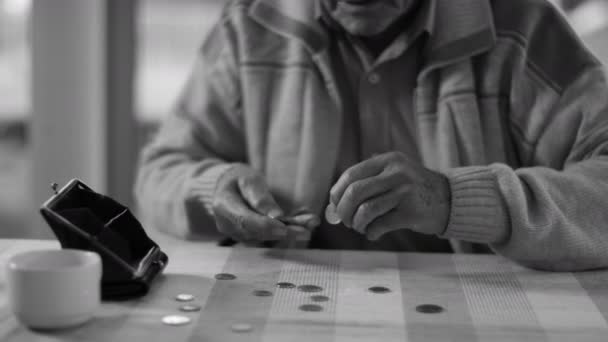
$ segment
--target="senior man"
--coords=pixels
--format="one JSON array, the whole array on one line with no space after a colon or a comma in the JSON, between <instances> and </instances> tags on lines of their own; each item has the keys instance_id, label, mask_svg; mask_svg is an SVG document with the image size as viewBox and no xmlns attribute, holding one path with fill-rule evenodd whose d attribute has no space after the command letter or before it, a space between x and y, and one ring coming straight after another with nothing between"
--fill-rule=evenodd
<instances>
[{"instance_id":1,"label":"senior man","mask_svg":"<svg viewBox=\"0 0 608 342\"><path fill-rule=\"evenodd\" d=\"M136 190L144 218L155 227L185 237L217 233L241 241L279 240L287 234L286 217L294 216L291 223L313 230L308 247L411 251L468 252L489 249L530 267L553 270L580 270L608 266L608 88L602 66L585 48L556 9L544 0L231 0L199 52L196 65L173 114L166 119L158 135L143 152ZM342 223L332 226L320 216L327 205Z\"/></svg>"}]
</instances>

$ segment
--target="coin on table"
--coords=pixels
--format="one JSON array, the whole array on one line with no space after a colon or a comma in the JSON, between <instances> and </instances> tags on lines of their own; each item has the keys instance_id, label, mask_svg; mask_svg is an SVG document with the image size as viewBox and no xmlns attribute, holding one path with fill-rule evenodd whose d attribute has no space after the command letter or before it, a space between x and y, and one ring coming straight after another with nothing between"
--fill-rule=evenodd
<instances>
[{"instance_id":1,"label":"coin on table","mask_svg":"<svg viewBox=\"0 0 608 342\"><path fill-rule=\"evenodd\" d=\"M201 306L192 304L188 304L180 307L179 310L183 312L197 312L201 310Z\"/></svg>"},{"instance_id":2,"label":"coin on table","mask_svg":"<svg viewBox=\"0 0 608 342\"><path fill-rule=\"evenodd\" d=\"M220 280L232 280L236 279L236 276L232 274L228 273L219 273L215 275L215 279Z\"/></svg>"},{"instance_id":3,"label":"coin on table","mask_svg":"<svg viewBox=\"0 0 608 342\"><path fill-rule=\"evenodd\" d=\"M274 294L270 291L264 290L255 290L251 293L255 296L262 297L269 297L273 295Z\"/></svg>"},{"instance_id":4,"label":"coin on table","mask_svg":"<svg viewBox=\"0 0 608 342\"><path fill-rule=\"evenodd\" d=\"M183 293L179 294L175 297L176 302L177 301L184 302L188 302L194 300L195 296L191 294Z\"/></svg>"},{"instance_id":5,"label":"coin on table","mask_svg":"<svg viewBox=\"0 0 608 342\"><path fill-rule=\"evenodd\" d=\"M323 288L319 286L315 285L300 285L302 286L298 286L298 290L302 292L310 293L311 292L319 292L323 291Z\"/></svg>"},{"instance_id":6,"label":"coin on table","mask_svg":"<svg viewBox=\"0 0 608 342\"><path fill-rule=\"evenodd\" d=\"M388 288L383 286L373 286L368 289L370 292L378 294L382 294L391 292L392 291Z\"/></svg>"},{"instance_id":7,"label":"coin on table","mask_svg":"<svg viewBox=\"0 0 608 342\"><path fill-rule=\"evenodd\" d=\"M325 215L326 221L330 224L335 225L340 224L341 220L337 213L337 209L335 205L334 204L330 202L327 206L325 211Z\"/></svg>"},{"instance_id":8,"label":"coin on table","mask_svg":"<svg viewBox=\"0 0 608 342\"><path fill-rule=\"evenodd\" d=\"M192 321L189 317L178 315L167 315L162 318L162 323L166 325L175 326L180 326L188 324Z\"/></svg>"},{"instance_id":9,"label":"coin on table","mask_svg":"<svg viewBox=\"0 0 608 342\"><path fill-rule=\"evenodd\" d=\"M440 313L444 311L444 308L438 305L432 304L424 304L416 307L416 311L420 313L431 314L435 314Z\"/></svg>"},{"instance_id":10,"label":"coin on table","mask_svg":"<svg viewBox=\"0 0 608 342\"><path fill-rule=\"evenodd\" d=\"M309 312L319 312L323 310L323 307L319 305L315 304L305 304L303 305L302 305L298 308L302 311Z\"/></svg>"},{"instance_id":11,"label":"coin on table","mask_svg":"<svg viewBox=\"0 0 608 342\"><path fill-rule=\"evenodd\" d=\"M240 333L244 333L249 332L253 330L253 326L251 324L245 323L236 323L231 325L231 329L233 332Z\"/></svg>"},{"instance_id":12,"label":"coin on table","mask_svg":"<svg viewBox=\"0 0 608 342\"><path fill-rule=\"evenodd\" d=\"M329 301L329 297L322 295L314 295L310 297L311 301L316 302L325 302Z\"/></svg>"}]
</instances>

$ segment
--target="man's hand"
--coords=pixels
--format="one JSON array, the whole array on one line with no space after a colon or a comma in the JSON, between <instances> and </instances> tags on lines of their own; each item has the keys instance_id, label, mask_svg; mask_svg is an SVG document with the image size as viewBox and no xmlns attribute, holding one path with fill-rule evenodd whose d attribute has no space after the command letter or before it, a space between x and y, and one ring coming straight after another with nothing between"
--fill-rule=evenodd
<instances>
[{"instance_id":1,"label":"man's hand","mask_svg":"<svg viewBox=\"0 0 608 342\"><path fill-rule=\"evenodd\" d=\"M279 240L286 237L288 232L288 227L278 219L288 221L292 225L311 229L320 223L316 215L299 212L296 216L285 219L285 214L276 202L269 190L264 177L255 170L242 163L233 167L220 177L215 192L213 207L217 227L220 232L238 241L266 241Z\"/></svg>"},{"instance_id":2,"label":"man's hand","mask_svg":"<svg viewBox=\"0 0 608 342\"><path fill-rule=\"evenodd\" d=\"M330 201L337 209L337 214L345 225L367 236L372 241L391 231L401 229L408 229L427 234L441 234L446 229L450 212L450 189L448 179L443 175L425 168L421 165L408 159L404 154L397 152L390 152L366 160L346 170L330 190Z\"/></svg>"}]
</instances>

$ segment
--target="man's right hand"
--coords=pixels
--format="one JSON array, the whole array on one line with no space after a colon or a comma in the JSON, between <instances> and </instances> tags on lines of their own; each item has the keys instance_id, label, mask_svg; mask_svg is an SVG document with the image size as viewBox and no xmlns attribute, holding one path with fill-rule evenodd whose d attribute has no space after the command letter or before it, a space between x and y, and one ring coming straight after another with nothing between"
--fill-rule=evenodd
<instances>
[{"instance_id":1,"label":"man's right hand","mask_svg":"<svg viewBox=\"0 0 608 342\"><path fill-rule=\"evenodd\" d=\"M265 241L280 240L286 237L288 232L287 226L278 220L286 215L276 202L269 190L264 178L259 172L244 164L238 164L230 169L219 179L215 192L213 207L217 228L223 234L237 241Z\"/></svg>"}]
</instances>

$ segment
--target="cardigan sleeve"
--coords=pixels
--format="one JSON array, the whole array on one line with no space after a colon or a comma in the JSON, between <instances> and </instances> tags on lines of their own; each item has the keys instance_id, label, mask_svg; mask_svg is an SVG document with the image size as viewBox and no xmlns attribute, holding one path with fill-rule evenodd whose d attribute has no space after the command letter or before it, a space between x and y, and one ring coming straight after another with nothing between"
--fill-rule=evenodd
<instances>
[{"instance_id":1,"label":"cardigan sleeve","mask_svg":"<svg viewBox=\"0 0 608 342\"><path fill-rule=\"evenodd\" d=\"M211 206L216 183L219 177L236 162L245 160L245 151L239 86L235 50L234 33L227 18L222 18L209 35L198 54L191 74L174 110L162 124L156 136L142 151L135 188L140 213L144 221L157 229L183 238L208 237L216 238L217 234Z\"/></svg>"},{"instance_id":2,"label":"cardigan sleeve","mask_svg":"<svg viewBox=\"0 0 608 342\"><path fill-rule=\"evenodd\" d=\"M522 136L517 143L522 150L527 148L525 166L515 169L503 164L457 168L448 172L452 191L452 208L449 225L443 236L474 242L488 243L498 253L529 267L546 270L561 271L574 271L608 267L608 172L608 88L604 71L601 66L589 68L570 86L564 91L556 102L545 111L540 108L527 108L529 120L544 123L538 137L532 142L526 142Z\"/></svg>"}]
</instances>

